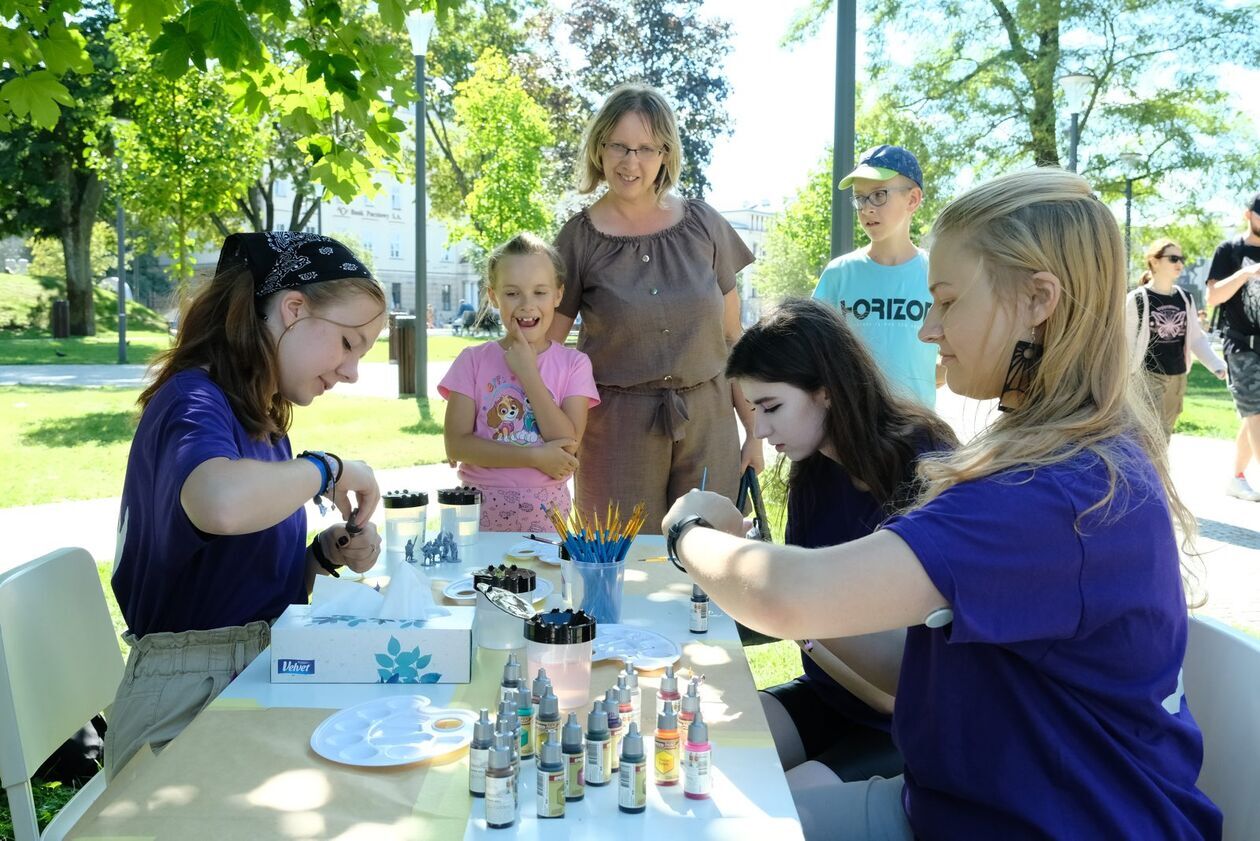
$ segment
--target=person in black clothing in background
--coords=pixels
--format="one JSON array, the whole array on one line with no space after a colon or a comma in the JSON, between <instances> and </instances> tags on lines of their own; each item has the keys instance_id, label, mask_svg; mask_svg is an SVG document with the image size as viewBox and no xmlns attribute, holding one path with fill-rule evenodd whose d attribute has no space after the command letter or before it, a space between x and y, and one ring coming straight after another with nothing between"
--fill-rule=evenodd
<instances>
[{"instance_id":1,"label":"person in black clothing in background","mask_svg":"<svg viewBox=\"0 0 1260 841\"><path fill-rule=\"evenodd\" d=\"M1209 270L1207 282L1207 302L1218 310L1229 377L1229 387L1242 422L1237 441L1233 476L1227 488L1229 496L1250 501L1260 501L1260 493L1247 482L1245 471L1250 461L1260 453L1260 193L1256 193L1243 215L1248 227L1245 235L1223 242L1216 250Z\"/></svg>"}]
</instances>

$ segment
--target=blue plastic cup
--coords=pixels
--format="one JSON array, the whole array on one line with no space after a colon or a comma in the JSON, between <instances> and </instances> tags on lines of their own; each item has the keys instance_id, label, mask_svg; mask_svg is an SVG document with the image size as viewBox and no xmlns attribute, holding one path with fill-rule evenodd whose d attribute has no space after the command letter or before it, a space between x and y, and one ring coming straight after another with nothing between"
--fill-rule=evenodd
<instances>
[{"instance_id":1,"label":"blue plastic cup","mask_svg":"<svg viewBox=\"0 0 1260 841\"><path fill-rule=\"evenodd\" d=\"M625 561L615 562L592 563L573 560L572 564L573 574L573 600L579 609L592 616L598 624L620 623L624 583Z\"/></svg>"}]
</instances>

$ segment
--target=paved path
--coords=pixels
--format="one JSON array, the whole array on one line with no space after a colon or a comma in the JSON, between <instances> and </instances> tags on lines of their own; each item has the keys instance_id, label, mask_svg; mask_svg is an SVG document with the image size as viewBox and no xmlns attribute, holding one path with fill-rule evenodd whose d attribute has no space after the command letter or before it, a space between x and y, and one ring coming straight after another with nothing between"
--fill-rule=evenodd
<instances>
[{"instance_id":1,"label":"paved path","mask_svg":"<svg viewBox=\"0 0 1260 841\"><path fill-rule=\"evenodd\" d=\"M1222 493L1233 457L1233 441L1176 435L1170 449L1173 476L1180 495L1199 520L1198 562L1209 599L1202 612L1260 633L1260 504L1233 499ZM114 557L118 498L105 499L0 509L0 533L6 534L7 547L0 559L0 571L62 545L82 545L100 560ZM0 366L0 384L29 383L92 386L117 385L139 388L144 375L143 366ZM967 400L941 390L938 410L966 439L992 420L993 403ZM406 487L431 490L456 484L455 472L443 464L377 471L383 489ZM397 397L397 367L386 363L364 363L358 383L338 385L336 393L352 396ZM430 392L445 372L450 363L429 363ZM308 505L311 527L320 521L318 511ZM1260 485L1260 476L1252 475L1253 484Z\"/></svg>"}]
</instances>

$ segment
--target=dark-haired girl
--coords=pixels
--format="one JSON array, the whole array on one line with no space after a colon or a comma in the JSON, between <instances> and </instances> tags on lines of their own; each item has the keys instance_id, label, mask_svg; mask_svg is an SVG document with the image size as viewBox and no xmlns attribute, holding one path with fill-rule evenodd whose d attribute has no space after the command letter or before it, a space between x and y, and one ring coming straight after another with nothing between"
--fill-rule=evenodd
<instances>
[{"instance_id":1,"label":"dark-haired girl","mask_svg":"<svg viewBox=\"0 0 1260 841\"><path fill-rule=\"evenodd\" d=\"M920 452L953 447L956 438L948 425L918 403L893 393L866 347L835 310L811 299L790 300L745 332L730 354L725 373L739 384L753 408L755 437L767 441L790 462L786 543L810 548L836 545L868 535L916 496L915 467ZM899 630L856 638L800 641L804 674L793 681L768 689L760 696L790 783L798 783L826 768L844 780L900 773L901 760L889 737L892 707L905 633Z\"/></svg>"}]
</instances>

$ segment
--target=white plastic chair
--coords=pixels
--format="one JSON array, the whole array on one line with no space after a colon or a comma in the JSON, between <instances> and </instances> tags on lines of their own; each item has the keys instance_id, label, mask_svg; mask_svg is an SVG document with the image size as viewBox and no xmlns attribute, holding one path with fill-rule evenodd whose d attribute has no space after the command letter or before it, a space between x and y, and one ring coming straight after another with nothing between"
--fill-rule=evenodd
<instances>
[{"instance_id":1,"label":"white plastic chair","mask_svg":"<svg viewBox=\"0 0 1260 841\"><path fill-rule=\"evenodd\" d=\"M1197 786L1222 810L1224 817L1223 841L1254 841L1260 837L1260 700L1260 641L1211 618L1191 616L1187 651L1183 666L1184 689L1191 712L1202 730L1204 742L1204 760Z\"/></svg>"},{"instance_id":2,"label":"white plastic chair","mask_svg":"<svg viewBox=\"0 0 1260 841\"><path fill-rule=\"evenodd\" d=\"M101 772L77 792L40 836L38 831L30 775L85 722L111 704L123 672L123 662L94 560L84 549L66 547L0 574L0 778L8 797L16 841L60 841L106 786Z\"/></svg>"}]
</instances>

